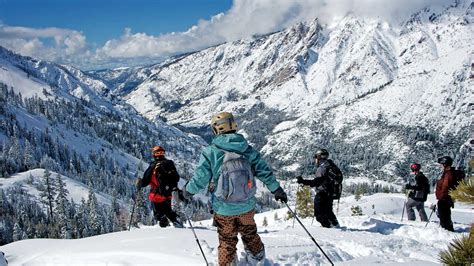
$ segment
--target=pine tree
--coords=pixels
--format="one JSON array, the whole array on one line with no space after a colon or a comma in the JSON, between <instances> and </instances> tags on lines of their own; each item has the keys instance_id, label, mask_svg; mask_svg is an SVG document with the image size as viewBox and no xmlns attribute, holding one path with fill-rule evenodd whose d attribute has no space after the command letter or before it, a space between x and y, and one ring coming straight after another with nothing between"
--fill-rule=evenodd
<instances>
[{"instance_id":1,"label":"pine tree","mask_svg":"<svg viewBox=\"0 0 474 266\"><path fill-rule=\"evenodd\" d=\"M10 211L11 207L8 201L8 199L6 195L4 190L0 188L0 217L5 215Z\"/></svg>"},{"instance_id":2,"label":"pine tree","mask_svg":"<svg viewBox=\"0 0 474 266\"><path fill-rule=\"evenodd\" d=\"M17 241L22 240L24 236L24 232L19 223L17 221L14 225L13 232L13 241Z\"/></svg>"},{"instance_id":3,"label":"pine tree","mask_svg":"<svg viewBox=\"0 0 474 266\"><path fill-rule=\"evenodd\" d=\"M359 189L356 189L354 196L355 200L358 201L361 199L361 193Z\"/></svg>"},{"instance_id":4,"label":"pine tree","mask_svg":"<svg viewBox=\"0 0 474 266\"><path fill-rule=\"evenodd\" d=\"M12 143L8 152L7 159L8 170L10 174L15 173L19 171L23 162L21 154L21 148L19 142L19 137L17 136L13 136Z\"/></svg>"},{"instance_id":5,"label":"pine tree","mask_svg":"<svg viewBox=\"0 0 474 266\"><path fill-rule=\"evenodd\" d=\"M457 201L458 201L470 204L474 204L474 176L471 176L470 178L466 180L462 180L456 188L455 190L451 190L449 193L450 196Z\"/></svg>"},{"instance_id":6,"label":"pine tree","mask_svg":"<svg viewBox=\"0 0 474 266\"><path fill-rule=\"evenodd\" d=\"M10 216L5 216L7 217L2 217L2 219L0 219L0 245L4 245L14 241L13 239L12 232L13 230L12 225L13 227L12 222Z\"/></svg>"},{"instance_id":7,"label":"pine tree","mask_svg":"<svg viewBox=\"0 0 474 266\"><path fill-rule=\"evenodd\" d=\"M108 219L109 225L108 232L115 232L120 231L120 227L117 215L113 207L111 207L108 212L108 216L107 221Z\"/></svg>"},{"instance_id":8,"label":"pine tree","mask_svg":"<svg viewBox=\"0 0 474 266\"><path fill-rule=\"evenodd\" d=\"M50 157L47 155L45 153L41 159L39 164L40 168L49 169L55 170L54 169L56 165L56 162Z\"/></svg>"},{"instance_id":9,"label":"pine tree","mask_svg":"<svg viewBox=\"0 0 474 266\"><path fill-rule=\"evenodd\" d=\"M84 198L81 199L81 204L80 204L75 216L76 225L75 230L76 228L76 234L78 238L87 237L91 235L89 232L89 228L88 215L89 211L88 206Z\"/></svg>"},{"instance_id":10,"label":"pine tree","mask_svg":"<svg viewBox=\"0 0 474 266\"><path fill-rule=\"evenodd\" d=\"M296 194L296 210L298 214L298 216L302 218L311 217L313 214L314 206L311 195L311 191L310 187L306 186L304 186L298 190Z\"/></svg>"},{"instance_id":11,"label":"pine tree","mask_svg":"<svg viewBox=\"0 0 474 266\"><path fill-rule=\"evenodd\" d=\"M358 205L354 206L352 206L351 209L351 216L362 216L363 214L362 208Z\"/></svg>"},{"instance_id":12,"label":"pine tree","mask_svg":"<svg viewBox=\"0 0 474 266\"><path fill-rule=\"evenodd\" d=\"M118 194L116 190L114 188L113 192L112 197L113 195L111 206L113 212L117 215L119 214L120 209L120 205L118 203Z\"/></svg>"},{"instance_id":13,"label":"pine tree","mask_svg":"<svg viewBox=\"0 0 474 266\"><path fill-rule=\"evenodd\" d=\"M137 226L138 223L141 223L146 224L148 215L149 212L147 207L146 202L144 199L144 194L142 190L138 191L137 190L135 201L135 210L134 217L132 217L133 220L132 225ZM131 209L130 212L131 214Z\"/></svg>"},{"instance_id":14,"label":"pine tree","mask_svg":"<svg viewBox=\"0 0 474 266\"><path fill-rule=\"evenodd\" d=\"M68 190L66 189L66 185L62 178L60 174L57 174L56 178L57 196L55 201L56 203L56 208L55 208L57 216L57 224L59 228L59 233L61 238L66 239L70 239L72 234L69 226L70 222L68 214L68 207L69 203L67 199L68 194Z\"/></svg>"},{"instance_id":15,"label":"pine tree","mask_svg":"<svg viewBox=\"0 0 474 266\"><path fill-rule=\"evenodd\" d=\"M88 216L88 220L90 227L90 231L91 235L96 235L101 234L102 230L102 227L100 214L100 210L98 202L94 192L92 189L92 186L89 186L89 192L87 204L89 211Z\"/></svg>"},{"instance_id":16,"label":"pine tree","mask_svg":"<svg viewBox=\"0 0 474 266\"><path fill-rule=\"evenodd\" d=\"M460 265L472 265L474 258L474 231L472 226L469 234L465 234L460 237L456 237L449 245L447 250L441 251L439 255L439 260L445 265L451 265L455 266Z\"/></svg>"},{"instance_id":17,"label":"pine tree","mask_svg":"<svg viewBox=\"0 0 474 266\"><path fill-rule=\"evenodd\" d=\"M51 179L51 175L48 169L44 169L44 174L42 180L42 190L40 194L41 200L41 201L47 208L49 216L50 221L53 221L53 210L54 204L53 204L56 193L54 185Z\"/></svg>"},{"instance_id":18,"label":"pine tree","mask_svg":"<svg viewBox=\"0 0 474 266\"><path fill-rule=\"evenodd\" d=\"M34 168L36 164L34 156L34 152L33 147L28 140L25 140L25 147L23 155L23 164L25 168L25 170L30 170Z\"/></svg>"}]
</instances>

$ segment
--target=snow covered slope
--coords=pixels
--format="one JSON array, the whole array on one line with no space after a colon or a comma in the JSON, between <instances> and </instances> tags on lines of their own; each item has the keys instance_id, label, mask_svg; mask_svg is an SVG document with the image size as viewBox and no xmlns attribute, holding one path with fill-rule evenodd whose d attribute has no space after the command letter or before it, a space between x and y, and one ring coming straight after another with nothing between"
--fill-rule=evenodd
<instances>
[{"instance_id":1,"label":"snow covered slope","mask_svg":"<svg viewBox=\"0 0 474 266\"><path fill-rule=\"evenodd\" d=\"M44 174L44 169L34 169L14 175L7 179L0 178L0 189L6 190L7 189L16 183L21 184L26 189L28 193L36 198L39 198L40 191L38 189L38 185L41 181L40 180ZM69 192L69 197L73 199L75 202L79 202L83 199L87 200L89 191L88 193L89 188L84 184L65 176L62 176L66 188ZM103 204L110 204L112 200L111 196L103 193L96 192L96 196L99 202ZM50 172L52 179L57 177L58 173Z\"/></svg>"},{"instance_id":2,"label":"snow covered slope","mask_svg":"<svg viewBox=\"0 0 474 266\"><path fill-rule=\"evenodd\" d=\"M153 145L162 145L168 150L167 157L174 160L182 177L189 177L203 143L202 139L195 135L185 133L163 121L150 122L139 114L129 105L111 94L107 84L79 70L69 66L63 66L22 56L0 47L0 183L9 183L22 180L21 176L29 175L28 170L42 168L59 173L86 187L91 183L95 191L104 195L98 200L108 202L112 194L117 193L118 198L127 204L135 193L133 180L141 175L151 158L150 150ZM29 190L34 197L39 194ZM76 200L75 195L70 195Z\"/></svg>"},{"instance_id":3,"label":"snow covered slope","mask_svg":"<svg viewBox=\"0 0 474 266\"><path fill-rule=\"evenodd\" d=\"M404 199L403 194L377 194L363 198L358 202L352 197L342 199L339 213L340 229L329 229L320 227L316 221L312 224L310 217L302 221L321 247L336 265L373 265L377 264L400 265L438 265L438 252L445 249L450 240L467 232L467 223L472 222L473 210L466 206L456 204L453 214L456 232L452 233L440 228L435 217L426 228L424 222L399 221ZM203 265L204 261L190 229L161 228L144 226L138 229L75 240L34 239L18 241L1 247L11 265L38 265L55 264L78 265L90 264L125 265ZM278 209L273 211L257 214L256 219L260 235L265 245L268 260L266 265L312 265L329 264L321 253L298 223L293 226L293 220L284 220L287 209ZM211 225L211 220L193 223L206 256L212 264L216 265L218 244L216 228ZM359 205L363 208L364 216L349 216L352 205ZM237 254L241 259L243 250L243 243L239 241ZM264 218L268 223L267 227L262 225ZM430 198L427 204L434 199Z\"/></svg>"},{"instance_id":4,"label":"snow covered slope","mask_svg":"<svg viewBox=\"0 0 474 266\"><path fill-rule=\"evenodd\" d=\"M135 67L131 68L125 67L120 68L90 71L86 72L90 75L102 80L106 83L111 90L115 95L122 95L128 93L142 82L149 76L154 72L152 67Z\"/></svg>"},{"instance_id":5,"label":"snow covered slope","mask_svg":"<svg viewBox=\"0 0 474 266\"><path fill-rule=\"evenodd\" d=\"M64 65L60 65L50 62L23 56L14 53L0 46L0 81L13 87L24 96L28 97L35 95L42 98L52 95L62 97L74 97L86 100L97 105L105 105L109 107L108 101L102 98L107 95L108 90L107 86L100 80L96 79L73 67Z\"/></svg>"},{"instance_id":6,"label":"snow covered slope","mask_svg":"<svg viewBox=\"0 0 474 266\"><path fill-rule=\"evenodd\" d=\"M82 101L92 120L97 118L101 121L108 121L107 116L115 117L118 121L112 126L116 127L116 135L120 129L131 130L124 127L133 122L145 127L148 133L142 133L143 137L149 137L153 134L153 140L160 139L156 144L162 144L175 151L170 156L186 161L197 156L196 150L200 148L202 141L196 136L186 134L162 121L156 121L152 123L143 118L131 107L111 94L109 86L102 81L71 66L59 65L53 63L19 55L0 46L0 83L4 84L7 90L11 89L14 93L19 94L26 99L37 97L42 101L51 103L64 101L64 104L77 103ZM33 114L29 110L10 101L5 107L14 114L14 119L17 124L29 130L48 131L52 139L58 139L66 145L71 144L78 144L70 146L82 155L87 156L91 153L103 149L107 146L111 149L111 143L107 143L99 134L88 134L82 130L76 130L84 125L77 125L72 129L70 125L61 124L52 117ZM116 156L123 166L130 160L134 166L138 160L127 154L121 153ZM143 149L149 149L153 144L148 143ZM72 116L70 120L75 120Z\"/></svg>"},{"instance_id":7,"label":"snow covered slope","mask_svg":"<svg viewBox=\"0 0 474 266\"><path fill-rule=\"evenodd\" d=\"M322 24L317 20L301 23L283 31L253 38L224 44L170 60L166 64L156 65L150 68L151 75L123 98L148 119L163 119L206 137L210 134L206 124L215 112L225 110L234 112L243 131L257 148L261 148L279 174L289 175L309 169L307 160L317 147L327 147L350 175L371 174L387 179L407 174L407 164L414 160L421 162L430 174L436 174L436 155L449 154L455 157L459 165L464 166L466 158L457 155L463 143L472 137L474 86L472 65L474 45L473 22L473 4L469 1L455 1L444 8L433 10L426 8L412 15L411 19L401 23L358 17L350 14L330 25Z\"/></svg>"}]
</instances>

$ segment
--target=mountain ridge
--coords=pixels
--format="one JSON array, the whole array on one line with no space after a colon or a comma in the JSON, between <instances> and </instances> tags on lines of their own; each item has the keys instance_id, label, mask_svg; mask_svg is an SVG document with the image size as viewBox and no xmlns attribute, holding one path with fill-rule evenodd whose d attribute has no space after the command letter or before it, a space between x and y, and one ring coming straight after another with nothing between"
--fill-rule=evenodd
<instances>
[{"instance_id":1,"label":"mountain ridge","mask_svg":"<svg viewBox=\"0 0 474 266\"><path fill-rule=\"evenodd\" d=\"M427 8L413 14L409 20L396 24L383 20L360 18L350 14L331 27L322 24L317 20L299 23L287 29L258 37L219 45L193 53L162 67L123 97L130 104L148 119L163 119L183 129L200 135L209 140L211 136L204 127L214 112L221 110L234 112L245 136L271 160L278 173L284 173L281 169L305 160L315 147L329 145L335 157L340 157L346 171L356 170L349 164L350 158L340 148L332 147L331 140L320 138L333 138L347 148L349 144L336 134L345 128L358 132L370 125L377 124L381 132L389 126L407 131L388 138L394 132L386 132L387 142L405 147L403 156L392 153L392 157L402 160L398 163L384 159L384 144L379 143L376 150L366 149L385 161L379 168L387 168L377 174L394 177L408 174L408 170L392 171L413 160L420 161L428 166L429 172L435 174L436 164L433 154L449 154L454 157L472 135L472 93L471 66L473 35L470 30L473 5L466 2L458 2L450 7L434 10ZM416 141L407 145L404 139L420 130L434 138L416 140L422 143L427 140L431 146L428 159L426 151L417 150ZM286 137L281 130L273 134L279 123L292 124L300 132L306 132L305 136L295 131ZM291 171L306 171L309 166L301 162L299 167ZM456 158L459 165L464 165L466 158ZM361 140L357 145L361 147L366 143ZM370 144L375 140L366 139Z\"/></svg>"},{"instance_id":2,"label":"mountain ridge","mask_svg":"<svg viewBox=\"0 0 474 266\"><path fill-rule=\"evenodd\" d=\"M160 126L173 125L180 131L188 132L200 145L205 144L196 134L208 141L213 137L207 126L210 117L218 110L234 111L240 126L240 131L268 160L279 176L290 177L299 172L311 173L312 163L309 159L315 148L323 146L329 148L334 158L350 176L366 174L400 182L400 177L409 174L403 165L415 160L427 165L427 172L436 173L435 154L469 154L461 151L472 136L472 80L468 62L472 56L472 33L468 29L472 21L473 6L460 1L443 10L424 9L412 15L409 20L396 24L380 19L359 18L351 13L333 25L322 24L318 19L298 23L287 29L246 39L213 46L203 50L175 56L152 66L83 72L73 67L60 65L17 55L2 48L0 57L26 73L44 81L45 88L38 95L46 99L60 88L63 96L81 98L108 109L130 110L130 105L142 116ZM456 158L458 165L463 165L466 159L464 155ZM349 150L361 154L345 153ZM371 134L379 136L372 139Z\"/></svg>"}]
</instances>

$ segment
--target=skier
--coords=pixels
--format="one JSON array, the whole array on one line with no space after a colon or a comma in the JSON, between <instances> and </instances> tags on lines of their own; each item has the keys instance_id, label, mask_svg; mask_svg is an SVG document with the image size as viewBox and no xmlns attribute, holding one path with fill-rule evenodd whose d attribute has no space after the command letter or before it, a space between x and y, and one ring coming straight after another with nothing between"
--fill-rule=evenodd
<instances>
[{"instance_id":1,"label":"skier","mask_svg":"<svg viewBox=\"0 0 474 266\"><path fill-rule=\"evenodd\" d=\"M410 164L411 171L415 174L415 180L416 184L412 186L409 182L405 187L407 190L411 190L408 195L408 199L406 203L406 208L408 220L415 221L415 213L412 207L415 207L419 214L421 221L427 221L428 219L424 207L424 203L427 199L427 196L429 192L429 182L426 176L420 171L421 165L417 163Z\"/></svg>"},{"instance_id":2,"label":"skier","mask_svg":"<svg viewBox=\"0 0 474 266\"><path fill-rule=\"evenodd\" d=\"M276 179L271 170L263 159L258 151L251 147L243 136L237 133L237 125L232 114L228 112L222 112L213 116L210 125L214 134L213 143L202 151L198 165L192 177L182 190L185 198L189 199L195 194L207 187L211 194L211 204L214 214L214 221L217 228L219 240L218 255L219 265L229 265L236 262L236 247L238 240L237 235L240 233L246 252L246 262L253 265L264 261L265 255L264 246L257 232L257 227L254 219L256 202L255 194L256 190L255 177L264 183L267 188L273 193L276 200L287 202L287 196Z\"/></svg>"},{"instance_id":3,"label":"skier","mask_svg":"<svg viewBox=\"0 0 474 266\"><path fill-rule=\"evenodd\" d=\"M436 197L438 201L437 205L438 209L438 216L440 220L440 226L449 231L454 231L453 224L451 218L451 208L454 208L454 202L449 194L449 190L454 188L455 184L454 173L452 166L453 162L452 158L448 156L445 156L438 158L438 163L442 165L443 171L441 178L437 181L436 188Z\"/></svg>"},{"instance_id":4,"label":"skier","mask_svg":"<svg viewBox=\"0 0 474 266\"><path fill-rule=\"evenodd\" d=\"M136 181L136 185L139 190L143 187L150 185L149 199L153 205L154 216L159 223L159 227L167 227L169 224L168 218L176 228L183 228L183 225L178 215L171 207L172 193L174 191L179 191L177 185L180 178L176 169L173 161L165 158L165 149L160 146L154 146L152 149L152 153L154 160L149 166L145 172L142 179L138 178Z\"/></svg>"},{"instance_id":5,"label":"skier","mask_svg":"<svg viewBox=\"0 0 474 266\"><path fill-rule=\"evenodd\" d=\"M315 154L314 157L317 168L315 174L315 178L312 180L305 180L300 176L297 177L297 183L300 184L315 187L316 193L314 200L314 214L318 222L324 227L328 228L335 227L339 227L338 221L333 211L333 199L332 195L334 191L334 188L328 176L328 170L333 167L337 167L331 159L328 159L329 155L328 151L325 149L318 149Z\"/></svg>"}]
</instances>

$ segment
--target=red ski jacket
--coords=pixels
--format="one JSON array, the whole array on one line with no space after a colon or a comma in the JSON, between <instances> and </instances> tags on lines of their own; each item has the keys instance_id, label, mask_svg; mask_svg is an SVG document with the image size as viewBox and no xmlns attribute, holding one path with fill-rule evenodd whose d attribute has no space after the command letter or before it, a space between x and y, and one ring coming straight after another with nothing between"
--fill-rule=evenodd
<instances>
[{"instance_id":1,"label":"red ski jacket","mask_svg":"<svg viewBox=\"0 0 474 266\"><path fill-rule=\"evenodd\" d=\"M441 177L437 182L436 187L436 198L439 200L444 200L448 199L451 200L451 198L449 195L449 190L453 188L454 186L454 177L452 168L444 171L442 176Z\"/></svg>"}]
</instances>

